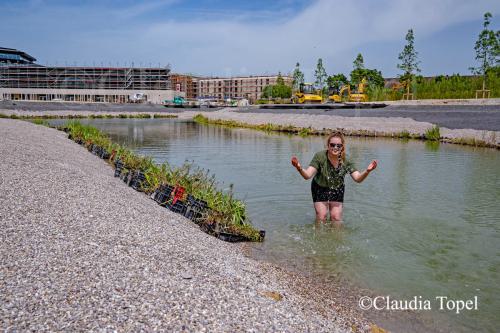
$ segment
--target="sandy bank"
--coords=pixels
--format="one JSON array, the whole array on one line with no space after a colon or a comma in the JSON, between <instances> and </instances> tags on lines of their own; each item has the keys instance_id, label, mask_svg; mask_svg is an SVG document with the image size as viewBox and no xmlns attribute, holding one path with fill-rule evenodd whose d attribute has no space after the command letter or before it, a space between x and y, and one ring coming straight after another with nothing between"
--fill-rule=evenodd
<instances>
[{"instance_id":1,"label":"sandy bank","mask_svg":"<svg viewBox=\"0 0 500 333\"><path fill-rule=\"evenodd\" d=\"M0 119L0 203L0 259L0 326L2 330L26 331L31 330L62 331L113 330L124 331L153 330L203 332L272 331L289 332L339 332L350 331L351 326L365 327L364 323L330 295L306 286L314 281L287 273L268 264L258 262L245 256L240 245L225 243L202 232L188 220L157 205L146 196L133 190L114 177L110 166L67 138L63 132L17 120ZM275 300L272 293L278 293L283 299Z\"/></svg>"}]
</instances>

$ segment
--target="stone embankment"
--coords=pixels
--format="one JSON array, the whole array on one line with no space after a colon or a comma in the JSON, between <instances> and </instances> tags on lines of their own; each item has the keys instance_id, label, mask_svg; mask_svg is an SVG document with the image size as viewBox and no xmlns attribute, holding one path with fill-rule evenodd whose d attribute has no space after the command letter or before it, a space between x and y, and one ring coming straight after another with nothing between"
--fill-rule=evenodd
<instances>
[{"instance_id":1,"label":"stone embankment","mask_svg":"<svg viewBox=\"0 0 500 333\"><path fill-rule=\"evenodd\" d=\"M4 331L143 331L162 330L172 332L237 332L241 331L264 332L349 332L353 326L367 327L342 304L331 300L333 296L316 287L308 293L296 286L306 286L311 282L268 264L258 262L245 256L240 245L226 243L204 233L188 220L159 206L145 195L135 191L113 176L112 167L67 138L64 132L18 120L0 119L0 224L0 329Z\"/></svg>"}]
</instances>

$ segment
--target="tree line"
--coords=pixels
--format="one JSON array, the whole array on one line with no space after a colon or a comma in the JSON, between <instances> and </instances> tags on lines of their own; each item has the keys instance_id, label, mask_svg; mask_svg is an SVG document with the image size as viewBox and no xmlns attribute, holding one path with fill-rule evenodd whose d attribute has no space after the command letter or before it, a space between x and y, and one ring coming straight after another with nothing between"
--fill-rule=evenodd
<instances>
[{"instance_id":1,"label":"tree line","mask_svg":"<svg viewBox=\"0 0 500 333\"><path fill-rule=\"evenodd\" d=\"M359 53L353 62L353 69L350 73L349 80L342 72L328 76L324 67L322 58L318 59L314 75L315 81L314 83L325 95L332 91L337 91L344 85L358 85L364 77L368 84L367 90L370 100L411 98L415 98L414 93L418 91L420 98L473 98L475 91L482 91L482 96L490 97L489 91L493 92L491 97L500 97L500 30L494 31L489 29L492 16L488 11L484 16L483 29L480 33L474 47L477 66L469 68L476 77L465 77L457 74L450 76L439 76L427 81L419 74L421 70L417 52L415 48L415 38L413 29L409 29L405 37L406 44L398 56L397 68L403 72L398 75L400 84L390 89L384 88L384 80L380 70L365 68L363 55ZM292 75L293 79L293 90L298 90L300 85L304 83L304 74L300 69L300 64L297 62Z\"/></svg>"}]
</instances>

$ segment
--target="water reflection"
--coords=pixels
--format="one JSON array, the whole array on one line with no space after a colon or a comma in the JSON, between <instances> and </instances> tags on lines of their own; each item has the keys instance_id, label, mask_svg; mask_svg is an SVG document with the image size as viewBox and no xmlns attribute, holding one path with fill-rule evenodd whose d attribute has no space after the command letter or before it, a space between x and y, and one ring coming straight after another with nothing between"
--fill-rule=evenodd
<instances>
[{"instance_id":1,"label":"water reflection","mask_svg":"<svg viewBox=\"0 0 500 333\"><path fill-rule=\"evenodd\" d=\"M425 141L425 146L427 150L432 151L434 152L439 150L440 144L440 142L438 141Z\"/></svg>"}]
</instances>

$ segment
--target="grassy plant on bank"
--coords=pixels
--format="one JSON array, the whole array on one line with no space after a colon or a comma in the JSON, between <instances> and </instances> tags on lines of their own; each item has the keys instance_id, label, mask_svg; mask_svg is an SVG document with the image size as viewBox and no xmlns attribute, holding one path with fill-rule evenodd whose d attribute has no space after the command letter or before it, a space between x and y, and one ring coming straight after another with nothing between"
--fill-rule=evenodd
<instances>
[{"instance_id":1,"label":"grassy plant on bank","mask_svg":"<svg viewBox=\"0 0 500 333\"><path fill-rule=\"evenodd\" d=\"M424 136L426 140L435 141L439 141L441 137L440 134L440 130L438 126L434 126L431 128L426 130Z\"/></svg>"},{"instance_id":2,"label":"grassy plant on bank","mask_svg":"<svg viewBox=\"0 0 500 333\"><path fill-rule=\"evenodd\" d=\"M399 133L399 137L403 139L410 139L411 136L409 132L410 131L404 130Z\"/></svg>"},{"instance_id":3,"label":"grassy plant on bank","mask_svg":"<svg viewBox=\"0 0 500 333\"><path fill-rule=\"evenodd\" d=\"M257 125L240 122L232 120L210 119L200 114L198 114L192 119L196 122L202 124L206 124L221 125L226 127L237 128L246 128L259 130L267 132L280 132L292 134L297 134L305 136L310 135L320 135L324 134L323 131L318 131L311 128L312 127L304 128L298 127L290 125L276 125L271 123L261 124L257 124Z\"/></svg>"},{"instance_id":4,"label":"grassy plant on bank","mask_svg":"<svg viewBox=\"0 0 500 333\"><path fill-rule=\"evenodd\" d=\"M32 120L31 121L31 122L37 125L47 126L48 127L50 126L48 122L46 121L48 120L42 119L37 118Z\"/></svg>"},{"instance_id":5,"label":"grassy plant on bank","mask_svg":"<svg viewBox=\"0 0 500 333\"><path fill-rule=\"evenodd\" d=\"M155 164L151 157L146 157L135 154L130 150L111 141L108 137L93 126L84 125L77 121L70 121L65 126L70 138L76 141L83 141L86 145L97 144L111 153L115 151L114 159L118 158L123 162L125 170L134 171L142 171L146 179L142 186L142 190L147 193L152 193L162 185L181 186L185 188L186 192L198 199L206 201L210 209L206 217L206 223L216 225L219 231L229 232L241 235L253 241L262 241L259 232L249 222L246 217L246 208L243 202L234 198L231 184L229 191L225 192L219 189L214 175L210 175L208 171L194 167L191 163L186 163L180 167L173 167L166 163L161 165Z\"/></svg>"},{"instance_id":6,"label":"grassy plant on bank","mask_svg":"<svg viewBox=\"0 0 500 333\"><path fill-rule=\"evenodd\" d=\"M446 142L463 145L478 147L491 147L491 144L489 144L483 140L479 140L474 138L456 138L452 139L446 140L444 141Z\"/></svg>"},{"instance_id":7,"label":"grassy plant on bank","mask_svg":"<svg viewBox=\"0 0 500 333\"><path fill-rule=\"evenodd\" d=\"M179 117L177 115L167 114L152 114L153 118L175 118Z\"/></svg>"}]
</instances>

